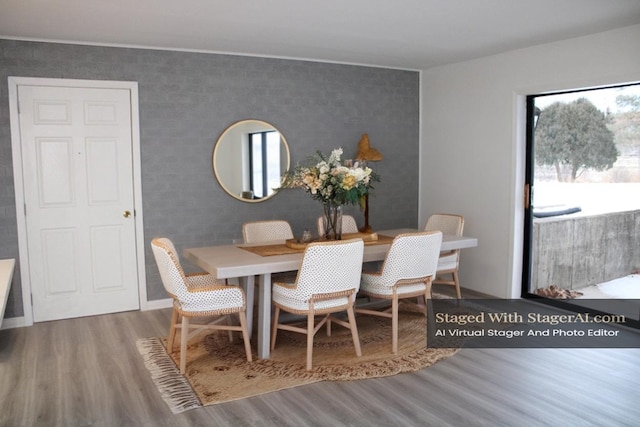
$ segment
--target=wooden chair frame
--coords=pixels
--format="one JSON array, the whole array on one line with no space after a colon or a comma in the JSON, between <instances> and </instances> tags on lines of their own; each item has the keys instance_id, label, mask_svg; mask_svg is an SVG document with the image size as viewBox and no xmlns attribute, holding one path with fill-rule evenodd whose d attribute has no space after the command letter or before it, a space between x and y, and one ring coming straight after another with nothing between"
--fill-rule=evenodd
<instances>
[{"instance_id":1,"label":"wooden chair frame","mask_svg":"<svg viewBox=\"0 0 640 427\"><path fill-rule=\"evenodd\" d=\"M331 335L331 324L335 323L350 330L354 344L356 355L361 357L361 350L354 309L355 295L359 290L364 243L360 238L340 241L310 243L307 247L294 283L286 282L275 282L273 303L275 307L272 329L271 350L275 348L278 330L285 330L307 335L306 370L312 370L313 342L315 334L325 325L329 336ZM307 317L306 328L290 324L280 323L280 310ZM331 314L347 311L348 323ZM317 309L318 302L341 299L329 304L323 304ZM323 316L317 323L316 316ZM339 267L331 267L341 262Z\"/></svg>"},{"instance_id":2,"label":"wooden chair frame","mask_svg":"<svg viewBox=\"0 0 640 427\"><path fill-rule=\"evenodd\" d=\"M232 332L237 331L242 333L247 360L252 362L252 356L245 312L246 306L246 297L242 289L235 286L229 286L217 280L209 274L204 272L185 274L171 240L164 238L154 238L151 243L164 287L173 300L173 306L167 343L167 352L173 352L176 335L176 331L180 329L180 356L179 369L183 375L186 370L186 355L188 340L208 330L229 330L229 339L233 341ZM236 301L226 306L217 301L215 309L211 309L211 299L219 298L225 294L214 296L218 292L235 292ZM198 323L189 323L191 318L213 319L206 324ZM239 326L233 324L230 314L237 314L240 322ZM197 310L184 310L185 303L191 308L197 308ZM228 321L226 325L220 324L224 320ZM198 297L200 293L202 300Z\"/></svg>"},{"instance_id":3,"label":"wooden chair frame","mask_svg":"<svg viewBox=\"0 0 640 427\"><path fill-rule=\"evenodd\" d=\"M460 254L460 250L453 250L451 251L445 251L440 253L440 258L449 257L455 255L456 257L456 263L455 267L446 269L438 269L433 284L441 284L454 286L457 298L462 299L458 273ZM464 217L458 214L438 213L430 216L425 226L425 231L434 231L440 227L430 227L430 220L438 218L438 217L450 221L446 230L439 230L446 234L454 234L457 236L462 236L464 228ZM451 273L451 280L447 280L441 276L446 275ZM454 225L453 221L457 221ZM455 225L455 227L450 226Z\"/></svg>"},{"instance_id":4,"label":"wooden chair frame","mask_svg":"<svg viewBox=\"0 0 640 427\"><path fill-rule=\"evenodd\" d=\"M391 306L383 311L373 310L362 308L355 308L356 313L365 314L389 318L392 320L392 352L397 355L398 349L398 316L399 300L416 297L424 299L424 304L425 316L428 316L428 299L431 297L432 277L421 278L421 279L406 281L399 281L392 287L393 295L384 295L368 292L361 290L360 292L365 295L376 299L391 300ZM415 284L418 283L425 283L425 292L410 292L399 295L398 288L403 286Z\"/></svg>"},{"instance_id":5,"label":"wooden chair frame","mask_svg":"<svg viewBox=\"0 0 640 427\"><path fill-rule=\"evenodd\" d=\"M278 330L285 330L305 334L307 337L307 346L306 369L311 371L312 367L313 341L316 334L326 323L327 336L331 336L331 323L336 323L350 330L352 335L356 355L359 357L362 355L358 332L355 319L354 302L355 289L351 290L326 294L313 295L309 301L309 310L294 310L282 306L276 303L272 328L271 351L275 348L277 333ZM306 328L299 327L292 324L285 324L279 323L280 309L295 314L307 315ZM349 303L344 305L325 309L316 310L314 307L315 302L342 297L343 295L348 297ZM347 311L348 322L331 315L333 313ZM320 315L324 315L318 323L315 323L315 318Z\"/></svg>"}]
</instances>

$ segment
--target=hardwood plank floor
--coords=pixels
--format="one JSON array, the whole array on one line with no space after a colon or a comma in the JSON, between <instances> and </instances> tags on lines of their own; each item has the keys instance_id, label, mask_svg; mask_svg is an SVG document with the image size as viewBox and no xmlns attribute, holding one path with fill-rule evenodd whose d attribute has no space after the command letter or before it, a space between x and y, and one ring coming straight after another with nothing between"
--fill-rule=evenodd
<instances>
[{"instance_id":1,"label":"hardwood plank floor","mask_svg":"<svg viewBox=\"0 0 640 427\"><path fill-rule=\"evenodd\" d=\"M387 378L348 382L319 383L173 415L162 400L145 367L135 345L137 338L166 335L170 314L169 309L144 312L131 312L42 323L30 327L0 331L0 426L333 426L636 426L640 417L640 349L463 349L456 355L422 371Z\"/></svg>"}]
</instances>

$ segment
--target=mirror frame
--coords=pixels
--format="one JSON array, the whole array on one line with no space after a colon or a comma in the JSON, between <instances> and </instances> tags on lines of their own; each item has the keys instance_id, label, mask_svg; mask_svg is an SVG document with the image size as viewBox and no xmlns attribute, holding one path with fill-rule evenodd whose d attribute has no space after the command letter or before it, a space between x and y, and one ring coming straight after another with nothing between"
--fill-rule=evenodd
<instances>
[{"instance_id":1,"label":"mirror frame","mask_svg":"<svg viewBox=\"0 0 640 427\"><path fill-rule=\"evenodd\" d=\"M270 199L275 196L278 192L273 192L265 197L254 199L244 198L230 190L228 186L223 181L222 173L218 169L217 165L219 156L221 155L219 149L222 145L224 138L231 132L238 127L250 123L254 123L265 128L269 128L279 133L281 142L281 146L286 152L286 164L284 168L281 168L281 176L288 172L291 164L291 160L290 149L287 140L280 130L268 122L262 120L252 119L244 119L233 123L222 132L216 141L213 153L212 165L215 176L218 182L224 191L232 197L240 201L250 203L259 203Z\"/></svg>"}]
</instances>

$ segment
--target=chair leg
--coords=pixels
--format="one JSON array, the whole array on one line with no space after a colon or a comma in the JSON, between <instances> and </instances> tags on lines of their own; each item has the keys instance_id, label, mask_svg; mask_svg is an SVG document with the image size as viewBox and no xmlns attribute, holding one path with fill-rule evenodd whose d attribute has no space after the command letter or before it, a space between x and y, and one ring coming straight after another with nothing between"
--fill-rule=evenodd
<instances>
[{"instance_id":1,"label":"chair leg","mask_svg":"<svg viewBox=\"0 0 640 427\"><path fill-rule=\"evenodd\" d=\"M245 312L239 312L239 317L240 323L242 330L243 339L248 362L252 362L252 356L250 344L250 340L248 332L246 315Z\"/></svg>"},{"instance_id":2,"label":"chair leg","mask_svg":"<svg viewBox=\"0 0 640 427\"><path fill-rule=\"evenodd\" d=\"M176 326L178 321L179 314L177 308L173 307L170 326L169 335L167 343L167 350L168 352L172 352L174 343L176 330Z\"/></svg>"},{"instance_id":3,"label":"chair leg","mask_svg":"<svg viewBox=\"0 0 640 427\"><path fill-rule=\"evenodd\" d=\"M180 370L181 374L184 374L186 370L186 356L188 336L189 326L189 318L183 315L182 320L182 324L180 341Z\"/></svg>"},{"instance_id":4,"label":"chair leg","mask_svg":"<svg viewBox=\"0 0 640 427\"><path fill-rule=\"evenodd\" d=\"M275 346L278 329L278 323L279 319L280 307L276 306L275 309L273 320L271 339L271 350L274 350Z\"/></svg>"},{"instance_id":5,"label":"chair leg","mask_svg":"<svg viewBox=\"0 0 640 427\"><path fill-rule=\"evenodd\" d=\"M352 306L347 309L348 318L354 344L356 354L359 358L362 354L357 327L353 306Z\"/></svg>"},{"instance_id":6,"label":"chair leg","mask_svg":"<svg viewBox=\"0 0 640 427\"><path fill-rule=\"evenodd\" d=\"M227 315L227 325L229 326L233 326L233 320L231 315ZM228 337L230 342L232 343L233 341L233 332L230 328L228 331Z\"/></svg>"},{"instance_id":7,"label":"chair leg","mask_svg":"<svg viewBox=\"0 0 640 427\"><path fill-rule=\"evenodd\" d=\"M424 305L425 317L429 318L428 317L428 307L429 299L431 298L432 284L431 280L426 280L425 283L425 293L420 297L418 297L418 299L423 300Z\"/></svg>"},{"instance_id":8,"label":"chair leg","mask_svg":"<svg viewBox=\"0 0 640 427\"><path fill-rule=\"evenodd\" d=\"M429 323L429 300L431 299L432 293L432 281L428 279L425 283L425 292L424 296L425 308L425 314L427 325L427 333L425 336L425 347L429 348L428 347Z\"/></svg>"},{"instance_id":9,"label":"chair leg","mask_svg":"<svg viewBox=\"0 0 640 427\"><path fill-rule=\"evenodd\" d=\"M393 354L397 354L398 348L398 299L396 294L392 300L392 350Z\"/></svg>"},{"instance_id":10,"label":"chair leg","mask_svg":"<svg viewBox=\"0 0 640 427\"><path fill-rule=\"evenodd\" d=\"M313 350L314 330L314 316L311 310L308 315L307 326L307 359L306 370L312 370L312 354Z\"/></svg>"},{"instance_id":11,"label":"chair leg","mask_svg":"<svg viewBox=\"0 0 640 427\"><path fill-rule=\"evenodd\" d=\"M452 273L453 279L454 285L455 283L456 294L458 299L461 299L461 292L459 283L457 270L454 270Z\"/></svg>"}]
</instances>

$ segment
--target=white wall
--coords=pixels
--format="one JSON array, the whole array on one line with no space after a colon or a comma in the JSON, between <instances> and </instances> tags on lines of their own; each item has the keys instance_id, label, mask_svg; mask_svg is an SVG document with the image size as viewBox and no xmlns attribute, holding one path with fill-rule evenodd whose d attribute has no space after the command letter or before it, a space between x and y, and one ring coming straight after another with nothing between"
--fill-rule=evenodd
<instances>
[{"instance_id":1,"label":"white wall","mask_svg":"<svg viewBox=\"0 0 640 427\"><path fill-rule=\"evenodd\" d=\"M423 70L421 80L421 159L419 223L424 224L429 214L440 212L453 212L465 215L465 234L478 237L480 247L464 250L461 257L460 278L462 286L502 298L519 297L521 284L524 163L524 95L555 90L588 87L640 80L640 24L589 36L552 43L446 66Z\"/></svg>"}]
</instances>

